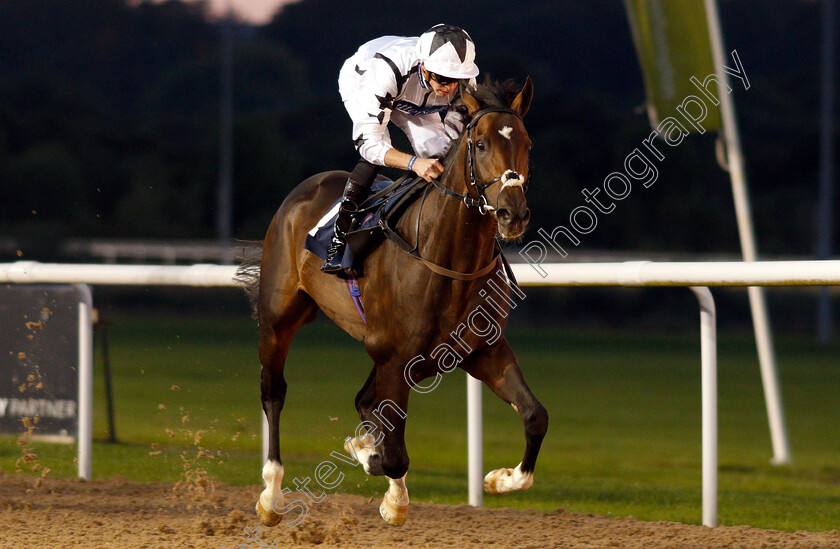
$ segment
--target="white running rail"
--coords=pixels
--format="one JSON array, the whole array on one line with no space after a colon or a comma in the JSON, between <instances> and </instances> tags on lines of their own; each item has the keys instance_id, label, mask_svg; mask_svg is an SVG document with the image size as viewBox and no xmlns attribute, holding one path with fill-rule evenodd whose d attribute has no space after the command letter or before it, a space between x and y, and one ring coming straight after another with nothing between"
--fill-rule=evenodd
<instances>
[{"instance_id":1,"label":"white running rail","mask_svg":"<svg viewBox=\"0 0 840 549\"><path fill-rule=\"evenodd\" d=\"M701 368L703 469L703 525L714 527L717 523L717 383L715 310L709 286L823 286L840 285L840 260L822 260L817 261L695 262L653 262L512 264L513 272L522 286L612 286L631 287L654 286L689 287L697 296L701 306ZM201 264L182 266L59 264L20 261L0 265L0 283L57 283L107 285L230 287L238 285L234 280L236 266ZM468 439L473 442L469 451L470 503L481 505L481 449L473 447L481 441L480 382L468 376ZM774 448L788 448L777 373L763 373L766 400ZM79 462L80 476L90 477L90 441L80 441L80 447L87 448L86 463ZM80 434L89 437L90 429L80 427ZM92 349L87 349L86 361L92 361ZM82 392L88 399L89 389L83 388ZM87 406L80 401L82 411ZM86 342L92 338L82 335Z\"/></svg>"}]
</instances>

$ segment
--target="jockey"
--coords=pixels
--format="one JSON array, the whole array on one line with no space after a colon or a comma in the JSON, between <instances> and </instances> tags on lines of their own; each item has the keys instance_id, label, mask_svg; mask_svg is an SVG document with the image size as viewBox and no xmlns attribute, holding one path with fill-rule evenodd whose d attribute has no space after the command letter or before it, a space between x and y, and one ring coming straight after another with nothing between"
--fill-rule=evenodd
<instances>
[{"instance_id":1,"label":"jockey","mask_svg":"<svg viewBox=\"0 0 840 549\"><path fill-rule=\"evenodd\" d=\"M385 36L363 44L356 53L344 63L338 78L340 95L353 123L352 136L361 158L349 177L344 191L332 241L322 272L339 273L345 246L344 237L352 222L352 216L369 192L373 181L382 165L412 171L427 181L442 175L443 167L440 161L446 153L452 140L458 137L463 128L462 115L450 107L459 96L458 85L461 80L473 87L479 70L475 63L475 48L471 37L459 27L448 25L436 25L418 37ZM388 128L389 120L407 135L414 154L407 154L392 147Z\"/></svg>"}]
</instances>

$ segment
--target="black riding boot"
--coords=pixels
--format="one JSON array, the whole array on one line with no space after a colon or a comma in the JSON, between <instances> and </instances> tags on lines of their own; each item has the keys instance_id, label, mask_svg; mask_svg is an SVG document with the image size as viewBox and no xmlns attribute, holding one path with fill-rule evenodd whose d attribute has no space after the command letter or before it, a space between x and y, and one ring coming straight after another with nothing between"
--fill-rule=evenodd
<instances>
[{"instance_id":1,"label":"black riding boot","mask_svg":"<svg viewBox=\"0 0 840 549\"><path fill-rule=\"evenodd\" d=\"M338 273L343 271L341 264L346 246L345 239L346 233L352 229L353 215L358 209L358 205L366 198L379 167L361 159L349 178L343 194L342 200L334 227L334 232L325 261L321 268L322 273Z\"/></svg>"}]
</instances>

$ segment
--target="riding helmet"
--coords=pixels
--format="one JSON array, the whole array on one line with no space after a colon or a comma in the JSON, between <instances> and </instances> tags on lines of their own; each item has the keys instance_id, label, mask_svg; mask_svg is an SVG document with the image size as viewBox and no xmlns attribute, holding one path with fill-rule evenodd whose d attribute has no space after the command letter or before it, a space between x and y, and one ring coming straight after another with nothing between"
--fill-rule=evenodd
<instances>
[{"instance_id":1,"label":"riding helmet","mask_svg":"<svg viewBox=\"0 0 840 549\"><path fill-rule=\"evenodd\" d=\"M479 74L479 69L475 63L475 47L473 41L466 31L456 26L440 24L431 28L420 36L417 44L418 58L423 63L426 70L449 78L460 79L473 78Z\"/></svg>"}]
</instances>

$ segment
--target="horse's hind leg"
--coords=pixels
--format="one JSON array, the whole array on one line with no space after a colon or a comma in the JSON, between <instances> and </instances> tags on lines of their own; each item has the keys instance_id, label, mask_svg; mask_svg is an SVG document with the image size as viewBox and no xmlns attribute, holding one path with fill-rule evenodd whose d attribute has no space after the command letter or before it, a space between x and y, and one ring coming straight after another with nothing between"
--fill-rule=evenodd
<instances>
[{"instance_id":1,"label":"horse's hind leg","mask_svg":"<svg viewBox=\"0 0 840 549\"><path fill-rule=\"evenodd\" d=\"M541 444L547 430L548 420L547 412L534 396L525 382L517 360L506 341L503 339L495 345L470 357L462 366L472 376L483 381L498 397L512 406L520 415L524 423L526 443L524 456L518 467L496 469L487 474L484 479L484 488L487 493L498 494L527 489L533 484L533 473Z\"/></svg>"},{"instance_id":2,"label":"horse's hind leg","mask_svg":"<svg viewBox=\"0 0 840 549\"><path fill-rule=\"evenodd\" d=\"M287 387L284 375L284 366L291 342L296 332L303 324L312 320L317 312L314 304L304 295L298 294L287 306L279 317L271 318L267 315L260 314L260 323L259 356L262 367L261 374L261 394L262 406L268 422L269 430L268 458L263 467L262 475L266 486L256 503L256 511L261 523L266 526L276 525L285 513L282 483L284 472L280 455L279 442L279 418L284 405Z\"/></svg>"}]
</instances>

